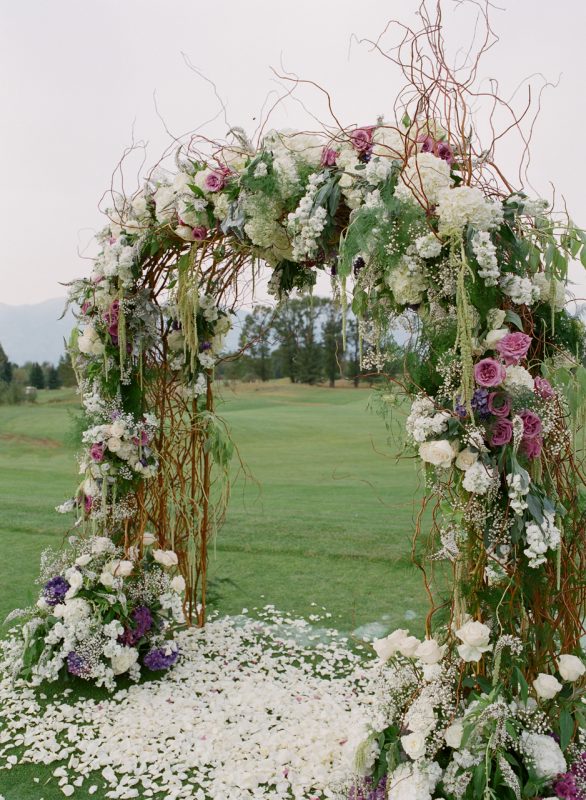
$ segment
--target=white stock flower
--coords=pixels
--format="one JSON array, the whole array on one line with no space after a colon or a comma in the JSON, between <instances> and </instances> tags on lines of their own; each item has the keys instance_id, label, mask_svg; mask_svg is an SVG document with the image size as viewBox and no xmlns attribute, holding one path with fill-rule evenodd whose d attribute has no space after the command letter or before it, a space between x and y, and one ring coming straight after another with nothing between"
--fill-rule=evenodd
<instances>
[{"instance_id":1,"label":"white stock flower","mask_svg":"<svg viewBox=\"0 0 586 800\"><path fill-rule=\"evenodd\" d=\"M158 549L153 551L153 556L156 561L164 567L169 568L178 565L178 558L176 553L171 550L166 550Z\"/></svg>"},{"instance_id":2,"label":"white stock flower","mask_svg":"<svg viewBox=\"0 0 586 800\"><path fill-rule=\"evenodd\" d=\"M561 654L558 659L558 666L561 677L566 681L573 682L578 680L583 676L586 671L586 667L581 659L574 655L568 654Z\"/></svg>"},{"instance_id":3,"label":"white stock flower","mask_svg":"<svg viewBox=\"0 0 586 800\"><path fill-rule=\"evenodd\" d=\"M448 746L454 749L458 749L460 747L463 735L463 721L457 718L446 730L444 734L444 738Z\"/></svg>"},{"instance_id":4,"label":"white stock flower","mask_svg":"<svg viewBox=\"0 0 586 800\"><path fill-rule=\"evenodd\" d=\"M460 628L455 633L462 643L457 649L460 656L465 662L479 661L484 653L493 649L490 643L490 629L481 622L473 620L469 620Z\"/></svg>"},{"instance_id":5,"label":"white stock flower","mask_svg":"<svg viewBox=\"0 0 586 800\"><path fill-rule=\"evenodd\" d=\"M53 611L54 615L63 619L65 623L73 624L87 619L91 613L91 605L83 598L75 597L62 604L56 605Z\"/></svg>"},{"instance_id":6,"label":"white stock flower","mask_svg":"<svg viewBox=\"0 0 586 800\"><path fill-rule=\"evenodd\" d=\"M415 651L415 657L426 664L430 665L437 664L443 657L446 647L446 646L440 646L436 640L432 638L429 638L420 643Z\"/></svg>"},{"instance_id":7,"label":"white stock flower","mask_svg":"<svg viewBox=\"0 0 586 800\"><path fill-rule=\"evenodd\" d=\"M554 676L543 673L539 673L537 678L533 680L532 685L538 697L542 699L552 699L562 690L563 686Z\"/></svg>"},{"instance_id":8,"label":"white stock flower","mask_svg":"<svg viewBox=\"0 0 586 800\"><path fill-rule=\"evenodd\" d=\"M418 732L414 732L400 737L401 744L406 754L413 760L417 760L423 757L426 751L426 740L424 735Z\"/></svg>"},{"instance_id":9,"label":"white stock flower","mask_svg":"<svg viewBox=\"0 0 586 800\"><path fill-rule=\"evenodd\" d=\"M434 440L422 443L419 448L419 455L422 460L435 466L446 468L450 467L454 459L456 454L451 444L448 440Z\"/></svg>"},{"instance_id":10,"label":"white stock flower","mask_svg":"<svg viewBox=\"0 0 586 800\"><path fill-rule=\"evenodd\" d=\"M481 461L478 460L466 470L462 483L463 488L472 493L481 495L486 494L489 489L494 485L496 476L495 470L487 468Z\"/></svg>"}]
</instances>

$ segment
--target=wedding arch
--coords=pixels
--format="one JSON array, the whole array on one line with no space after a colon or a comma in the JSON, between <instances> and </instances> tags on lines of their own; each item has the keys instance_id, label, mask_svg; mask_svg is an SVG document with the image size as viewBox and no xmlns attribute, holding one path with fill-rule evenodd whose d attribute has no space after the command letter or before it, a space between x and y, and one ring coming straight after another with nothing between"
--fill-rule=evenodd
<instances>
[{"instance_id":1,"label":"wedding arch","mask_svg":"<svg viewBox=\"0 0 586 800\"><path fill-rule=\"evenodd\" d=\"M581 641L586 611L586 482L575 436L583 424L584 326L567 309L568 265L576 258L586 264L586 234L506 178L495 159L495 145L507 129L520 129L522 119L493 92L488 92L490 141L481 143L469 106L482 96L475 88L478 59L456 79L446 60L440 26L425 14L423 32L404 31L403 43L390 55L409 79L396 104L395 119L346 128L335 119L318 132L267 131L253 143L237 128L224 143L193 136L176 147L174 175L157 167L132 197L114 193L92 273L69 287L79 320L69 345L87 419L77 493L60 510L76 513L76 557L45 565L46 582L34 625L25 632L23 664L34 679L56 678L63 670L113 686L114 674L171 667L179 655L152 622L159 615L205 624L207 548L222 522L229 493L231 437L214 404L214 372L243 287L269 271L269 289L279 302L293 291L312 290L319 269L330 273L336 298L359 319L364 369L380 372L386 356L381 342L391 326L406 319L417 332L417 358L407 357L405 376L396 384L411 400L405 434L424 466L427 490L421 511L432 510L427 559L420 564L431 603L423 642L401 629L374 645L386 668L388 724L363 744L357 759L373 790L387 779L390 796L400 798L405 780L419 792L404 797L519 798L558 792L555 782L582 787L585 716ZM52 633L58 617L66 624L92 613L102 615L105 645L93 659ZM452 565L451 593L438 599L432 570L439 559ZM495 127L505 113L511 115L498 132ZM492 43L488 28L481 54Z\"/></svg>"}]
</instances>

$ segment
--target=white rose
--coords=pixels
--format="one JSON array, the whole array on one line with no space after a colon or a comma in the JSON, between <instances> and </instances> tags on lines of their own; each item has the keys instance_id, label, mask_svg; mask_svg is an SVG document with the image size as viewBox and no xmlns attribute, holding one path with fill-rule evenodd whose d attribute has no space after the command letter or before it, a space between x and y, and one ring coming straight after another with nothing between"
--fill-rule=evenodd
<instances>
[{"instance_id":1,"label":"white rose","mask_svg":"<svg viewBox=\"0 0 586 800\"><path fill-rule=\"evenodd\" d=\"M462 721L457 719L447 728L444 734L444 738L448 746L454 749L459 749L463 735L463 725Z\"/></svg>"},{"instance_id":2,"label":"white rose","mask_svg":"<svg viewBox=\"0 0 586 800\"><path fill-rule=\"evenodd\" d=\"M146 547L153 545L157 540L157 538L153 533L149 532L145 532L143 535L143 546Z\"/></svg>"},{"instance_id":3,"label":"white rose","mask_svg":"<svg viewBox=\"0 0 586 800\"><path fill-rule=\"evenodd\" d=\"M114 577L128 577L131 573L134 567L133 561L116 559L105 566L105 570L110 572Z\"/></svg>"},{"instance_id":4,"label":"white rose","mask_svg":"<svg viewBox=\"0 0 586 800\"><path fill-rule=\"evenodd\" d=\"M446 468L450 466L455 456L452 446L448 440L436 440L422 443L419 448L419 455L422 460L435 466Z\"/></svg>"},{"instance_id":5,"label":"white rose","mask_svg":"<svg viewBox=\"0 0 586 800\"><path fill-rule=\"evenodd\" d=\"M565 681L575 682L586 672L586 667L579 657L569 654L564 654L559 656L558 662L560 674Z\"/></svg>"},{"instance_id":6,"label":"white rose","mask_svg":"<svg viewBox=\"0 0 586 800\"><path fill-rule=\"evenodd\" d=\"M115 579L111 572L104 570L101 574L99 580L101 584L107 588L113 588L115 581Z\"/></svg>"},{"instance_id":7,"label":"white rose","mask_svg":"<svg viewBox=\"0 0 586 800\"><path fill-rule=\"evenodd\" d=\"M426 747L426 742L425 737L422 733L416 732L418 733L412 733L405 735L400 738L401 744L405 752L411 759L416 760L423 757L425 755Z\"/></svg>"},{"instance_id":8,"label":"white rose","mask_svg":"<svg viewBox=\"0 0 586 800\"><path fill-rule=\"evenodd\" d=\"M177 555L174 551L170 550L164 550L158 549L153 551L153 556L156 561L164 567L170 567L178 565L178 559Z\"/></svg>"},{"instance_id":9,"label":"white rose","mask_svg":"<svg viewBox=\"0 0 586 800\"><path fill-rule=\"evenodd\" d=\"M84 567L88 565L92 559L92 555L90 554L85 554L81 556L80 556L75 560L75 564L81 567Z\"/></svg>"},{"instance_id":10,"label":"white rose","mask_svg":"<svg viewBox=\"0 0 586 800\"><path fill-rule=\"evenodd\" d=\"M93 537L92 544L92 553L98 555L107 552L113 548L113 544L111 540L107 537L98 537Z\"/></svg>"},{"instance_id":11,"label":"white rose","mask_svg":"<svg viewBox=\"0 0 586 800\"><path fill-rule=\"evenodd\" d=\"M127 647L122 647L120 652L111 657L111 661L112 669L115 675L123 674L129 670L138 660L138 652L135 648Z\"/></svg>"},{"instance_id":12,"label":"white rose","mask_svg":"<svg viewBox=\"0 0 586 800\"><path fill-rule=\"evenodd\" d=\"M429 665L436 664L442 659L445 651L445 646L439 646L438 642L435 639L431 638L425 640L419 644L415 651L415 657Z\"/></svg>"},{"instance_id":13,"label":"white rose","mask_svg":"<svg viewBox=\"0 0 586 800\"><path fill-rule=\"evenodd\" d=\"M416 637L412 636L408 636L402 639L399 645L399 652L404 656L408 658L413 658L417 649L421 643Z\"/></svg>"},{"instance_id":14,"label":"white rose","mask_svg":"<svg viewBox=\"0 0 586 800\"><path fill-rule=\"evenodd\" d=\"M460 629L455 632L457 637L464 643L457 648L461 658L466 662L479 661L483 653L491 650L492 648L489 641L490 637L490 629L485 625L478 621L467 621Z\"/></svg>"},{"instance_id":15,"label":"white rose","mask_svg":"<svg viewBox=\"0 0 586 800\"><path fill-rule=\"evenodd\" d=\"M458 469L465 471L475 464L479 456L478 452L469 448L462 449L456 458L455 465Z\"/></svg>"},{"instance_id":16,"label":"white rose","mask_svg":"<svg viewBox=\"0 0 586 800\"><path fill-rule=\"evenodd\" d=\"M171 584L171 588L177 593L181 594L185 591L186 585L184 578L179 574L172 579Z\"/></svg>"},{"instance_id":17,"label":"white rose","mask_svg":"<svg viewBox=\"0 0 586 800\"><path fill-rule=\"evenodd\" d=\"M499 328L501 329L491 330L487 333L483 343L484 349L494 349L495 345L510 332L507 328Z\"/></svg>"},{"instance_id":18,"label":"white rose","mask_svg":"<svg viewBox=\"0 0 586 800\"><path fill-rule=\"evenodd\" d=\"M110 437L107 442L107 446L110 451L115 453L119 451L122 446L122 442L120 438L116 437Z\"/></svg>"},{"instance_id":19,"label":"white rose","mask_svg":"<svg viewBox=\"0 0 586 800\"><path fill-rule=\"evenodd\" d=\"M563 686L554 676L543 673L539 673L538 677L534 680L532 685L538 697L542 699L551 699L557 695L562 690Z\"/></svg>"},{"instance_id":20,"label":"white rose","mask_svg":"<svg viewBox=\"0 0 586 800\"><path fill-rule=\"evenodd\" d=\"M110 432L111 436L118 438L122 438L126 430L125 424L120 420L116 420L111 424L110 428Z\"/></svg>"},{"instance_id":21,"label":"white rose","mask_svg":"<svg viewBox=\"0 0 586 800\"><path fill-rule=\"evenodd\" d=\"M80 571L75 568L71 568L66 571L64 576L70 586L65 595L65 599L68 600L74 597L82 586L83 584L83 577Z\"/></svg>"},{"instance_id":22,"label":"white rose","mask_svg":"<svg viewBox=\"0 0 586 800\"><path fill-rule=\"evenodd\" d=\"M385 638L374 640L373 647L379 658L382 662L386 662L390 657L394 655L399 651L399 647L401 643L408 635L408 631L405 629L397 629Z\"/></svg>"}]
</instances>

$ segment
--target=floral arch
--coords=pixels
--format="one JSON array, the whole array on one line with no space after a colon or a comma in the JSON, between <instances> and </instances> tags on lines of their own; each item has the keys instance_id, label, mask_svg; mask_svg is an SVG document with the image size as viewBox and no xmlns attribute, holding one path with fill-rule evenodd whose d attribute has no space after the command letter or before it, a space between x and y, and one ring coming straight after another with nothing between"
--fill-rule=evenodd
<instances>
[{"instance_id":1,"label":"floral arch","mask_svg":"<svg viewBox=\"0 0 586 800\"><path fill-rule=\"evenodd\" d=\"M177 656L170 646L149 649L142 601L117 610L109 624L113 631L94 671L67 655L60 640L45 646L55 613L95 582L105 604L128 581L143 582L161 616L171 613L202 625L205 619L207 547L222 521L229 493L230 435L214 408L214 369L243 285L270 269L270 289L277 299L313 287L318 269L330 273L336 296L360 321L365 367L375 371L385 359L379 345L392 323L408 318L417 332L418 359L408 357L400 388L411 400L405 436L425 467L427 491L423 506L432 509L428 559L422 565L431 605L423 643L401 630L375 644L379 657L390 664L390 723L364 747L363 760L373 765L375 782L388 771L392 780L440 781L444 797L526 797L541 793L584 747L581 644L585 614L586 503L584 472L573 442L582 422L584 327L566 310L568 265L576 257L586 261L586 234L510 184L494 161L494 142L482 146L468 124L473 78L453 79L430 24L425 32L437 69L432 76L413 67L396 119L346 129L334 124L316 132L271 131L252 144L240 130L232 130L228 143L216 143L194 136L177 149L175 175L155 170L133 196L114 195L91 276L72 283L69 296L79 313L70 345L87 420L81 464L82 479L74 498L60 509L75 512L81 551L46 583L38 622L24 644L35 652L25 661L34 679L55 678L62 669L110 684L120 649L142 642L127 669L169 667ZM453 579L449 595L437 599L431 574L439 557L451 564ZM434 725L416 727L426 705L433 708ZM403 46L420 46L414 34ZM457 755L465 743L470 759Z\"/></svg>"}]
</instances>

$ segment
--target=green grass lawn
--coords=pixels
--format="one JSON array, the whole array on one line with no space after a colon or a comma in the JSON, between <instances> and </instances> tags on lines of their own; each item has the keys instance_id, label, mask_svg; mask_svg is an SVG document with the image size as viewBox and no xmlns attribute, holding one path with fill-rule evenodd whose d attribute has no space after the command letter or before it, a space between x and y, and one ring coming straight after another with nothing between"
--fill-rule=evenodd
<instances>
[{"instance_id":1,"label":"green grass lawn","mask_svg":"<svg viewBox=\"0 0 586 800\"><path fill-rule=\"evenodd\" d=\"M271 603L280 609L306 615L324 607L334 616L329 623L345 631L377 623L376 633L402 625L420 634L427 606L418 573L410 562L410 543L419 502L419 480L413 460L396 461L382 420L368 410L370 393L366 389L309 387L276 382L224 390L220 412L230 424L242 458L255 480L245 479L242 473L236 478L226 521L212 550L210 568L215 607L222 613L236 613ZM0 616L36 600L39 555L46 546L60 544L66 532L66 522L53 508L71 494L78 481L72 433L77 400L72 390L42 391L36 404L17 407L0 407L0 534L3 554L0 563ZM0 793L8 800L52 800L63 796L54 783L44 786L53 769L22 766L0 776ZM74 796L86 800L83 789Z\"/></svg>"}]
</instances>

